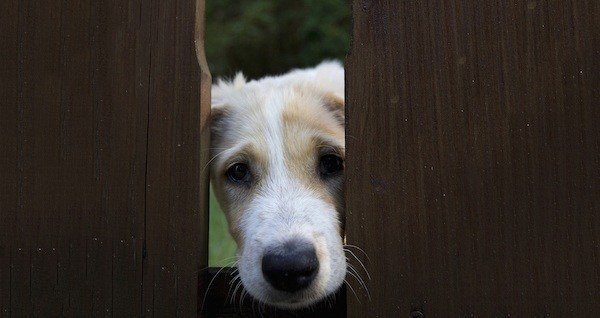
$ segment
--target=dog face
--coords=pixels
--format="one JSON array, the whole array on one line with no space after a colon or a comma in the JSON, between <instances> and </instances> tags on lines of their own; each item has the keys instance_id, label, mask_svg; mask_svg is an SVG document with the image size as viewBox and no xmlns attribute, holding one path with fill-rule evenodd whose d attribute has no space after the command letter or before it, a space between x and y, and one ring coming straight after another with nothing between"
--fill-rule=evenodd
<instances>
[{"instance_id":1,"label":"dog face","mask_svg":"<svg viewBox=\"0 0 600 318\"><path fill-rule=\"evenodd\" d=\"M213 104L211 118L211 177L216 195L227 216L230 232L238 244L238 267L241 280L246 290L257 300L279 307L288 308L304 307L328 296L340 288L346 274L346 261L343 248L340 214L343 209L344 131L343 122L343 69L338 63L326 63L314 69L297 71L278 77L272 77L247 83L240 75L232 83L222 82L213 87Z\"/></svg>"}]
</instances>

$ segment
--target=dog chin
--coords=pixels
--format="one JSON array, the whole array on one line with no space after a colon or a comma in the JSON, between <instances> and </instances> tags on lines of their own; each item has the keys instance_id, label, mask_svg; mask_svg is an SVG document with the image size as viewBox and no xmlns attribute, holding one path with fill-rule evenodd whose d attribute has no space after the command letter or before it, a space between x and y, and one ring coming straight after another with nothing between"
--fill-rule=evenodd
<instances>
[{"instance_id":1,"label":"dog chin","mask_svg":"<svg viewBox=\"0 0 600 318\"><path fill-rule=\"evenodd\" d=\"M281 292L270 289L269 291L260 295L256 295L255 298L268 305L274 307L287 310L293 310L304 309L319 302L324 300L336 292L341 286L341 284L330 293L306 290L293 293ZM254 293L250 292L251 296Z\"/></svg>"},{"instance_id":2,"label":"dog chin","mask_svg":"<svg viewBox=\"0 0 600 318\"><path fill-rule=\"evenodd\" d=\"M311 298L307 299L300 298L290 298L289 300L277 302L265 302L269 305L278 308L288 310L297 310L306 308L326 298L327 297L323 297L314 299Z\"/></svg>"}]
</instances>

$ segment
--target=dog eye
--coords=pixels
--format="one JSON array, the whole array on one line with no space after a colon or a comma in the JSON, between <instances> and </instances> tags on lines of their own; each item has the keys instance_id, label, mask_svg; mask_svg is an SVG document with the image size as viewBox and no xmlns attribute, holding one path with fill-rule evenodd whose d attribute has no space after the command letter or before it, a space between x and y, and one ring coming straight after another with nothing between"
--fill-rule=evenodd
<instances>
[{"instance_id":1,"label":"dog eye","mask_svg":"<svg viewBox=\"0 0 600 318\"><path fill-rule=\"evenodd\" d=\"M230 181L237 183L248 182L250 178L250 172L249 168L246 164L242 163L236 163L229 168L226 173Z\"/></svg>"},{"instance_id":2,"label":"dog eye","mask_svg":"<svg viewBox=\"0 0 600 318\"><path fill-rule=\"evenodd\" d=\"M323 155L320 159L319 168L320 172L323 177L329 177L334 175L338 173L344 169L343 159L336 155L332 154Z\"/></svg>"}]
</instances>

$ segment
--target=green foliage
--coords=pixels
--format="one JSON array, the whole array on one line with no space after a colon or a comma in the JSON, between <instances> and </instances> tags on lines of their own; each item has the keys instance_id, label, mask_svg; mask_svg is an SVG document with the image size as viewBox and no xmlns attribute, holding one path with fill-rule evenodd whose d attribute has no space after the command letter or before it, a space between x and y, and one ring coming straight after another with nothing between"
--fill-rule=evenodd
<instances>
[{"instance_id":1,"label":"green foliage","mask_svg":"<svg viewBox=\"0 0 600 318\"><path fill-rule=\"evenodd\" d=\"M228 266L232 262L237 247L234 241L229 234L226 219L217 202L211 188L210 198L209 247L209 266L218 266L216 267Z\"/></svg>"},{"instance_id":2,"label":"green foliage","mask_svg":"<svg viewBox=\"0 0 600 318\"><path fill-rule=\"evenodd\" d=\"M333 58L342 60L347 52L349 44L350 22L350 3L346 0L300 0L292 1L270 0L206 0L206 39L205 48L209 66L214 78L221 76L230 76L241 69L249 78L256 78L268 74L277 74L285 72L292 68L309 66L317 64L323 60Z\"/></svg>"}]
</instances>

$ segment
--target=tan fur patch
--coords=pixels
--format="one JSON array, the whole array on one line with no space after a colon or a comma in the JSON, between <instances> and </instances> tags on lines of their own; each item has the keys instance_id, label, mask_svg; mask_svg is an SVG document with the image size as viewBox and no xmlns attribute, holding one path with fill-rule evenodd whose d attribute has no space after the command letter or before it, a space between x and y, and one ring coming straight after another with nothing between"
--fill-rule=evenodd
<instances>
[{"instance_id":1,"label":"tan fur patch","mask_svg":"<svg viewBox=\"0 0 600 318\"><path fill-rule=\"evenodd\" d=\"M238 245L238 267L242 284L253 297L267 303L288 308L305 306L335 292L343 283L346 272L346 260L343 249L341 221L343 214L343 174L339 169L339 160L322 156L336 155L344 159L344 79L343 68L338 62L325 62L314 68L292 71L287 74L248 82L239 74L234 81L218 81L212 91L214 117L211 123L211 176L215 193L226 215L231 233ZM262 259L275 247L296 240L308 242L315 247L320 269L311 286L292 295L280 292L261 270ZM235 170L233 174L226 171L237 164L247 165L248 170Z\"/></svg>"},{"instance_id":2,"label":"tan fur patch","mask_svg":"<svg viewBox=\"0 0 600 318\"><path fill-rule=\"evenodd\" d=\"M332 148L344 155L344 130L343 123L344 101L333 93L322 92L310 84L300 84L289 87L282 100L285 104L280 106L282 110L280 119L283 139L283 154L286 167L291 174L305 186L317 193L322 200L339 208L342 200L340 191L330 188L319 178L318 167L319 154L323 149ZM212 176L215 193L226 212L231 234L240 246L242 242L240 226L241 211L235 208L248 205L258 187L252 187L248 189L238 188L227 183L225 173L228 166L237 161L247 161L252 167L254 181L258 182L269 169L269 152L270 142L267 136L270 128L265 120L273 109L266 106L267 95L253 94L249 93L241 95L245 104L244 106L224 104L215 109L215 121L212 127L214 154L223 149L238 149L214 160ZM242 86L229 88L221 87L231 93Z\"/></svg>"},{"instance_id":3,"label":"tan fur patch","mask_svg":"<svg viewBox=\"0 0 600 318\"><path fill-rule=\"evenodd\" d=\"M324 105L324 101L308 94L299 94L299 98L291 101L284 109L282 114L284 143L284 153L286 165L290 172L307 187L319 194L324 201L337 206L340 198L333 198L331 194L337 192L327 188L320 178L318 171L318 162L321 147L339 149L343 152L344 140L344 128L337 121L334 114Z\"/></svg>"}]
</instances>

